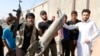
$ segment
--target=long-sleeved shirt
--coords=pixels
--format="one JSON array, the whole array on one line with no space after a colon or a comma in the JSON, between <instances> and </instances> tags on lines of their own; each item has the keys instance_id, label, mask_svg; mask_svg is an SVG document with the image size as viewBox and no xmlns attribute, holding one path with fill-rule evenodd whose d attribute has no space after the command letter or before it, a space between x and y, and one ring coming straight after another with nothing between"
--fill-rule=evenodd
<instances>
[{"instance_id":1,"label":"long-sleeved shirt","mask_svg":"<svg viewBox=\"0 0 100 56\"><path fill-rule=\"evenodd\" d=\"M67 29L63 28L63 36L65 40L69 40L69 33Z\"/></svg>"},{"instance_id":2,"label":"long-sleeved shirt","mask_svg":"<svg viewBox=\"0 0 100 56\"><path fill-rule=\"evenodd\" d=\"M87 22L80 22L74 25L71 25L69 26L65 24L64 23L63 27L68 29L71 30L77 28L79 29L78 42L85 42L86 39L90 40L92 42L99 34L99 32L94 22L90 20L85 21Z\"/></svg>"},{"instance_id":3,"label":"long-sleeved shirt","mask_svg":"<svg viewBox=\"0 0 100 56\"><path fill-rule=\"evenodd\" d=\"M70 40L77 40L78 39L78 35L79 33L78 29L72 29L74 30L69 30L69 34ZM76 21L71 21L73 20L68 21L67 24L70 25L76 24L82 21L78 20L77 18Z\"/></svg>"}]
</instances>

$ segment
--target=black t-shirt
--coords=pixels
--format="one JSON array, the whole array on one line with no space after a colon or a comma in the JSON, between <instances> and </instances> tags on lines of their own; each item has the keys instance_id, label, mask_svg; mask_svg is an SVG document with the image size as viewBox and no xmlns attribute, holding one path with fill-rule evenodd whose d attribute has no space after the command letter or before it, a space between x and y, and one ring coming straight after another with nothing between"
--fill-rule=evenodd
<instances>
[{"instance_id":1,"label":"black t-shirt","mask_svg":"<svg viewBox=\"0 0 100 56\"><path fill-rule=\"evenodd\" d=\"M78 29L72 29L74 30L69 30L69 36L71 40L77 40L78 39L78 35L79 33ZM81 21L77 19L76 22L74 22L71 20L67 22L68 25L72 25L77 23L80 22L81 22Z\"/></svg>"},{"instance_id":2,"label":"black t-shirt","mask_svg":"<svg viewBox=\"0 0 100 56\"><path fill-rule=\"evenodd\" d=\"M52 23L53 22L49 20L46 22L40 22L38 26L42 31L43 33L44 35L44 33L49 27ZM50 43L51 44L55 43L54 37Z\"/></svg>"}]
</instances>

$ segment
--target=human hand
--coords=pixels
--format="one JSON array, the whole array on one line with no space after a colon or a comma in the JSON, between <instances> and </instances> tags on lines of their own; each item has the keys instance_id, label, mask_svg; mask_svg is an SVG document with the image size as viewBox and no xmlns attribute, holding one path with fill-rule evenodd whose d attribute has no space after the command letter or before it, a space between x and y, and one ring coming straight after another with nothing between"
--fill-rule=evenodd
<instances>
[{"instance_id":1,"label":"human hand","mask_svg":"<svg viewBox=\"0 0 100 56\"><path fill-rule=\"evenodd\" d=\"M78 44L77 43L77 40L73 40L74 45Z\"/></svg>"},{"instance_id":2,"label":"human hand","mask_svg":"<svg viewBox=\"0 0 100 56\"><path fill-rule=\"evenodd\" d=\"M87 39L86 38L85 43L89 44L91 42L89 41L91 40Z\"/></svg>"},{"instance_id":3,"label":"human hand","mask_svg":"<svg viewBox=\"0 0 100 56\"><path fill-rule=\"evenodd\" d=\"M9 49L6 55L7 56L7 55L11 55L12 53L11 49L10 51Z\"/></svg>"}]
</instances>

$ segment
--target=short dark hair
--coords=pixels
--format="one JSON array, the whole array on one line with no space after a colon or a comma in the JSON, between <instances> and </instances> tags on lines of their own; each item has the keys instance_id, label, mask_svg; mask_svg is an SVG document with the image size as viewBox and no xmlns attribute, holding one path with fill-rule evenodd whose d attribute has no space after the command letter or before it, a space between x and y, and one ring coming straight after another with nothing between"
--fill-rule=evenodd
<instances>
[{"instance_id":1,"label":"short dark hair","mask_svg":"<svg viewBox=\"0 0 100 56\"><path fill-rule=\"evenodd\" d=\"M40 13L40 15L43 15L48 13L44 10L43 9Z\"/></svg>"},{"instance_id":2,"label":"short dark hair","mask_svg":"<svg viewBox=\"0 0 100 56\"><path fill-rule=\"evenodd\" d=\"M72 10L71 15L73 14L76 14L77 16L77 11L73 11Z\"/></svg>"},{"instance_id":3,"label":"short dark hair","mask_svg":"<svg viewBox=\"0 0 100 56\"><path fill-rule=\"evenodd\" d=\"M35 17L34 13L27 13L26 15L26 19L30 16L32 16L34 19Z\"/></svg>"},{"instance_id":4,"label":"short dark hair","mask_svg":"<svg viewBox=\"0 0 100 56\"><path fill-rule=\"evenodd\" d=\"M82 12L83 15L83 12L86 12L90 14L92 12L88 9L83 9Z\"/></svg>"},{"instance_id":5,"label":"short dark hair","mask_svg":"<svg viewBox=\"0 0 100 56\"><path fill-rule=\"evenodd\" d=\"M63 17L64 19L64 16L67 20L67 15L65 13Z\"/></svg>"},{"instance_id":6,"label":"short dark hair","mask_svg":"<svg viewBox=\"0 0 100 56\"><path fill-rule=\"evenodd\" d=\"M13 20L14 22L15 17L9 17L11 16L7 17L6 22L8 26Z\"/></svg>"}]
</instances>

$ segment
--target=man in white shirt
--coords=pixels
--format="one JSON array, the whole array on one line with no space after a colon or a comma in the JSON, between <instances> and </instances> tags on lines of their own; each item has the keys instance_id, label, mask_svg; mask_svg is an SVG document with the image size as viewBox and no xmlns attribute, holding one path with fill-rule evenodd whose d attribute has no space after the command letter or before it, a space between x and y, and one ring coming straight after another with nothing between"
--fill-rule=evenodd
<instances>
[{"instance_id":1,"label":"man in white shirt","mask_svg":"<svg viewBox=\"0 0 100 56\"><path fill-rule=\"evenodd\" d=\"M91 56L91 46L92 42L99 34L99 32L94 22L90 20L89 21L90 13L91 13L89 9L83 9L82 14L82 22L76 23L78 24L68 26L68 25L65 24L62 26L70 30L77 28L79 29L79 32L77 44L77 50L78 48L77 52L78 50L78 56Z\"/></svg>"}]
</instances>

